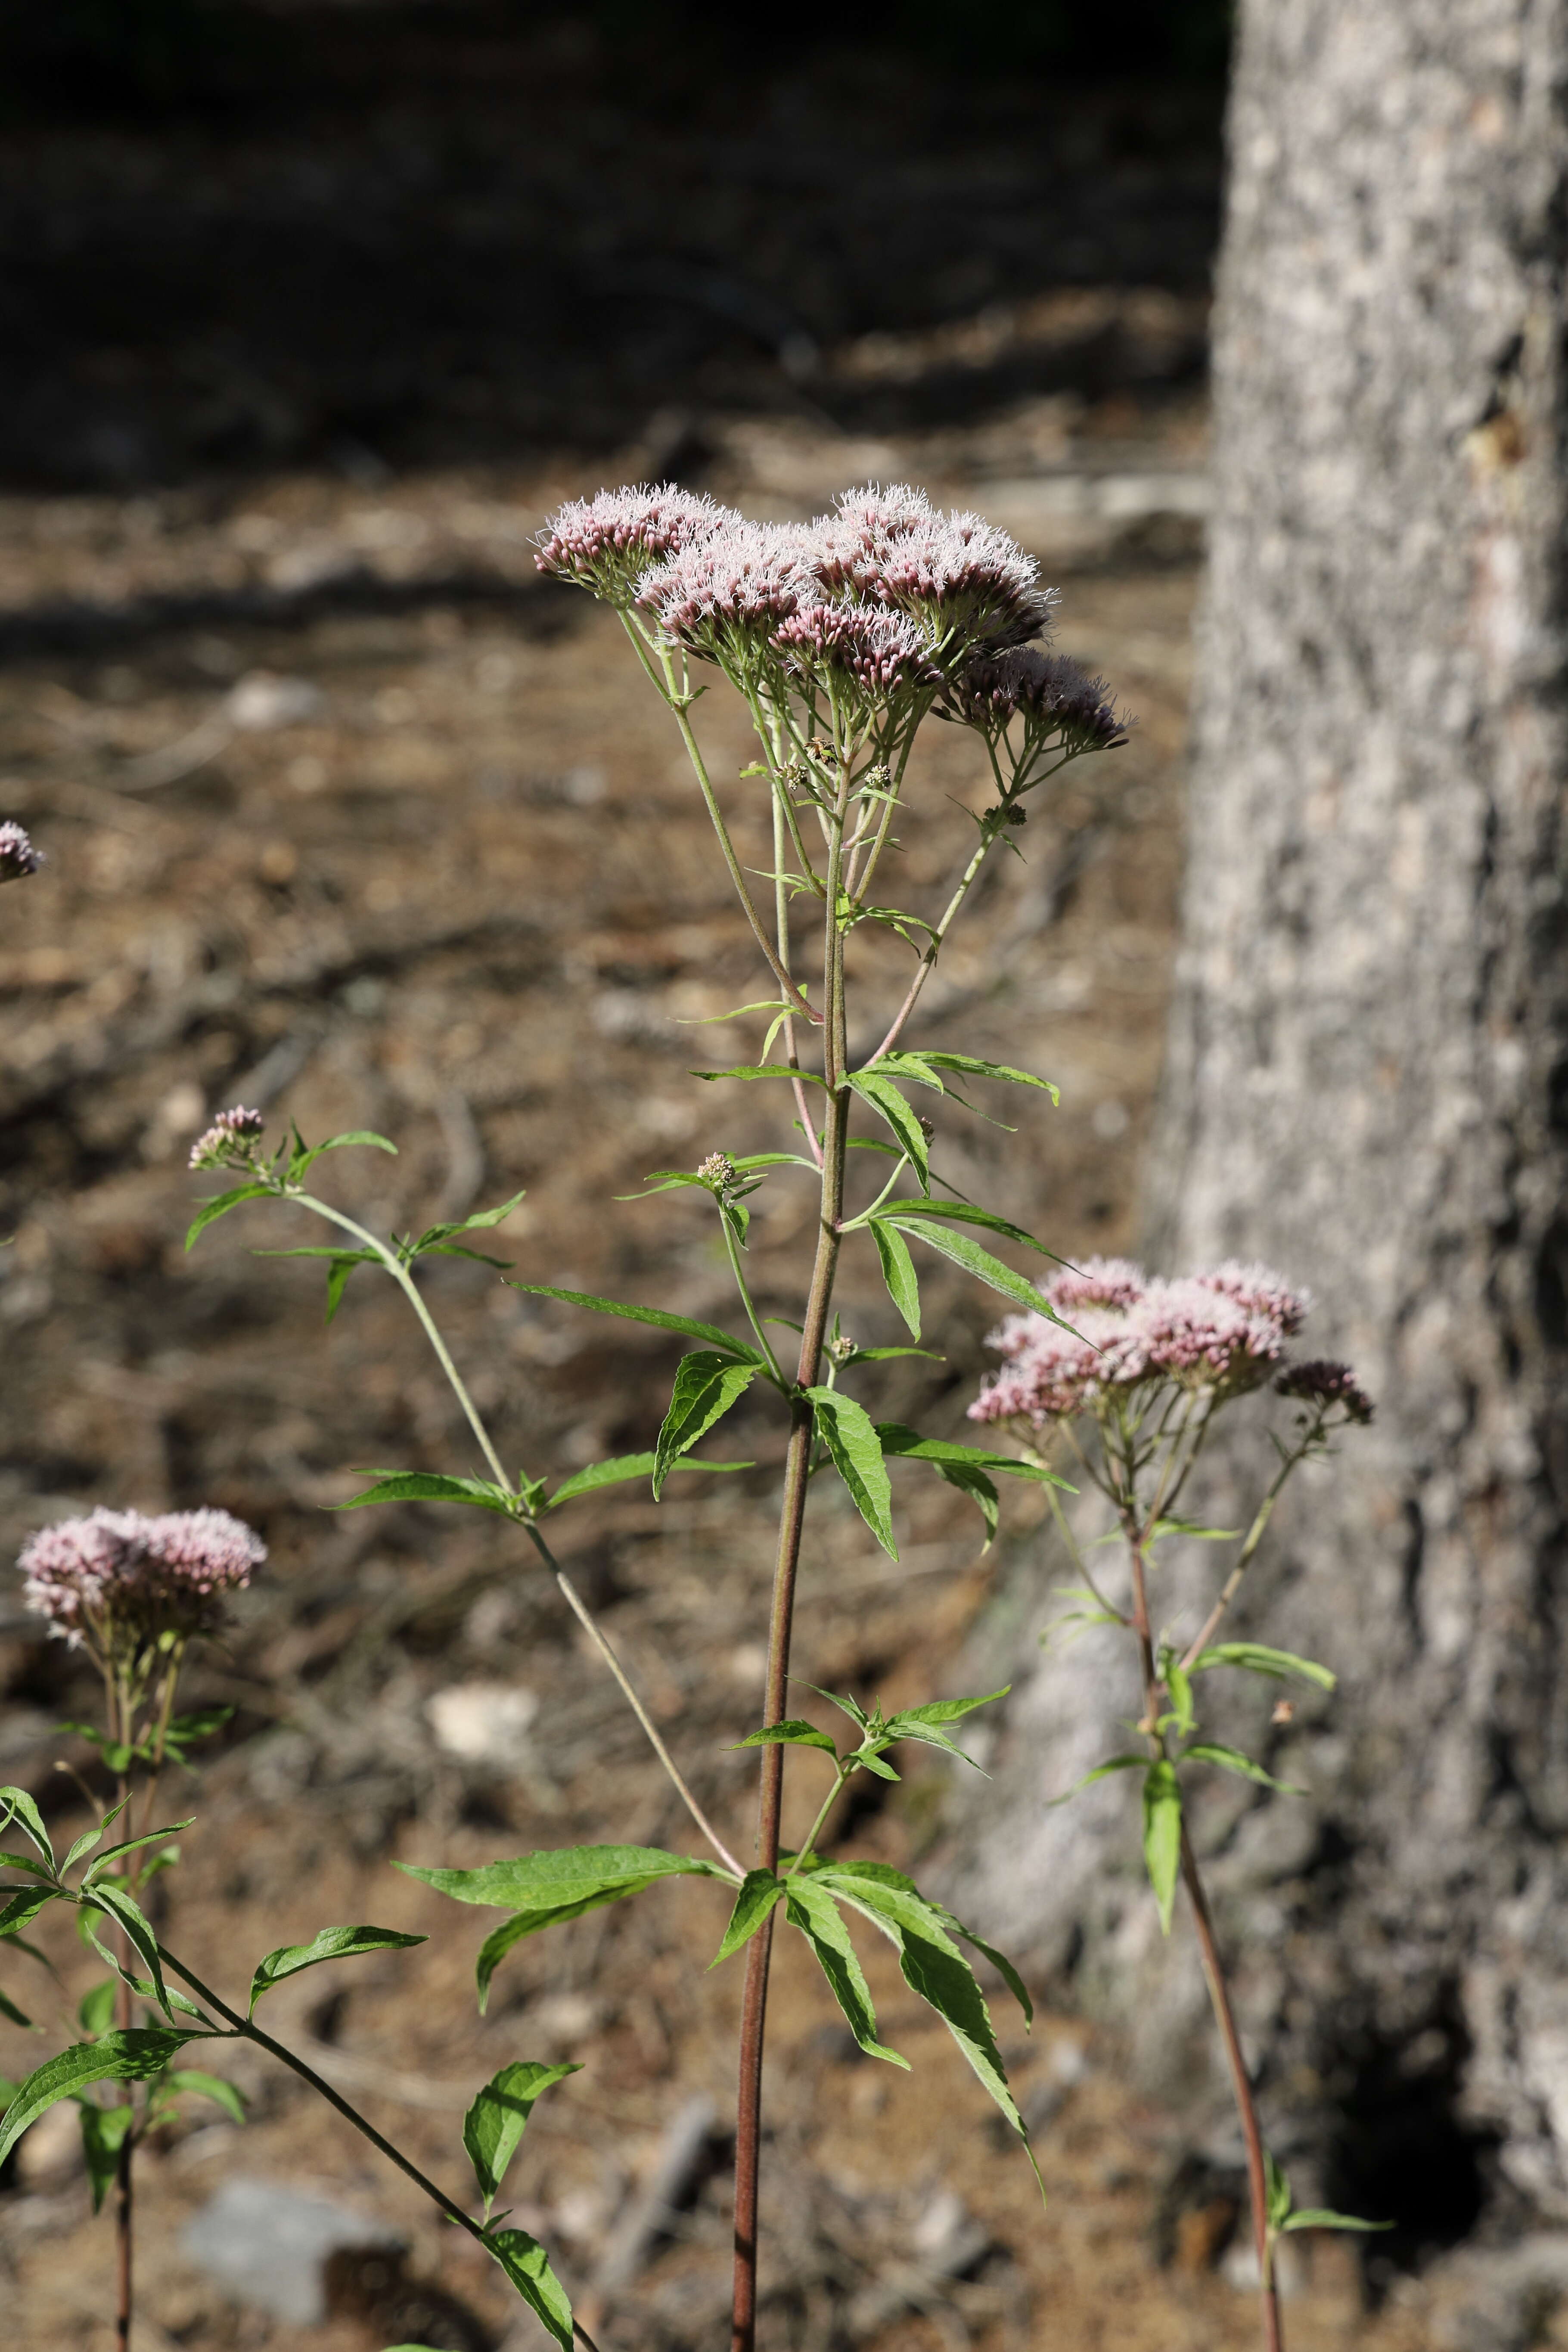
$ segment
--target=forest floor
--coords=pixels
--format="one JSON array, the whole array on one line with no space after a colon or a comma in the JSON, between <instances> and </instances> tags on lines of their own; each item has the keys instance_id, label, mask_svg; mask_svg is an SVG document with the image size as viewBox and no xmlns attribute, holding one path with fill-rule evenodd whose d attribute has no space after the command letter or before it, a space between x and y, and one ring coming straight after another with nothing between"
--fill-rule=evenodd
<instances>
[{"instance_id":1,"label":"forest floor","mask_svg":"<svg viewBox=\"0 0 1568 2352\"><path fill-rule=\"evenodd\" d=\"M0 1557L47 1519L97 1504L229 1507L265 1530L271 1559L187 1695L237 1710L189 1798L198 1820L155 1895L163 1937L234 1996L260 1954L337 1920L368 1919L429 1937L419 1949L309 1977L273 1996L270 2026L460 2194L460 2116L477 2084L513 2057L576 2059L584 2069L539 2107L510 2185L608 2351L676 2352L721 2340L729 2273L724 2154L741 1964L704 1976L724 1917L718 1891L686 1883L597 1914L513 1952L482 2020L472 2000L473 1918L391 1868L583 1842L685 1843L689 1830L599 1661L513 1536L429 1506L333 1517L363 1464L472 1468L454 1403L397 1297L361 1274L325 1328L318 1268L251 1254L316 1239L281 1212L247 1208L185 1253L189 1143L216 1108L241 1099L306 1132L379 1129L400 1155L343 1154L323 1187L379 1226L414 1226L527 1191L494 1240L519 1279L726 1314L723 1255L689 1197L626 1202L651 1168L789 1143L786 1111L755 1088L701 1086L690 1067L742 1059L762 1026L716 1016L765 992L678 741L607 613L535 580L528 538L558 499L676 464L754 514L808 514L851 481L910 477L1015 529L1064 587L1059 645L1104 672L1140 720L1130 745L1037 813L985 887L924 1002L922 1040L1042 1069L1063 1098L1024 1097L1012 1135L940 1106L937 1145L948 1176L1068 1254L1131 1246L1172 965L1205 425L1188 361L1204 310L1185 248L1166 283L1131 265L1043 291L952 278L937 320L821 305L821 397L773 399L757 362L684 346L533 383L537 440L592 379L605 457L458 455L436 430L387 456L267 399L237 361L224 397L259 446L249 472L206 470L188 382L123 362L73 376L83 447L137 478L0 497L0 813L27 824L50 864L4 900L0 1305L10 1400L0 1461ZM911 2074L859 2056L816 1974L781 1946L770 2011L764 2346L1237 2352L1257 2340L1231 2198L1191 2185L1183 2125L1126 2087L1112 2042L1041 1979L1034 2035L992 2003L1050 2194L1048 2211L946 2037L868 1951L884 2029ZM215 2058L251 2101L243 2130L199 2108L140 2166L142 2352L338 2352L542 2341L478 2255L286 2072L242 2049ZM725 1432L756 1468L663 1502L620 1488L563 1515L561 1549L725 1835L744 1850L755 1767L731 1747L757 1720L782 1429L761 1409ZM964 1643L994 1611L1049 1614L1048 1530L1026 1493L987 1556L960 1497L909 1485L895 1567L850 1513L814 1498L795 1663L805 1678L898 1705L962 1686ZM651 1443L677 1350L654 1334L521 1296L484 1266L441 1261L426 1291L510 1461L553 1473ZM0 2180L0 2260L15 2352L108 2352L112 2252L67 2135L40 2125ZM233 2303L185 2246L191 2218L234 2179L315 2189L405 2243L404 2264L343 2263L319 2326ZM0 1604L0 1771L37 1790L70 1835L87 1816L54 1759L91 1760L57 1725L94 1704L68 1653L38 1641L13 1596ZM1323 2241L1290 2276L1292 2352L1412 2352L1430 2339L1414 2289L1368 2316L1351 2255ZM925 1285L940 1362L886 1367L879 1409L953 1434L986 1364L987 1297L955 1273ZM985 795L962 739L936 728L914 782L900 889L928 912ZM947 1780L914 1769L844 1823L862 1851L941 1877ZM812 1242L808 1192L784 1171L755 1201L754 1280L770 1311L793 1311ZM715 693L698 715L749 864L767 865L742 726ZM666 2227L636 2231L637 2201L682 2128L704 2149ZM900 1338L872 1267L847 1262L845 1319L864 1342ZM55 202L92 209L125 163L99 151L55 175ZM69 1937L41 1933L74 2000L101 1971ZM859 960L868 1034L901 968L870 949ZM136 452L139 431L193 467L171 487ZM0 2069L24 2073L41 2045L3 2027ZM812 1774L795 1769L788 1827L804 1826Z\"/></svg>"}]
</instances>

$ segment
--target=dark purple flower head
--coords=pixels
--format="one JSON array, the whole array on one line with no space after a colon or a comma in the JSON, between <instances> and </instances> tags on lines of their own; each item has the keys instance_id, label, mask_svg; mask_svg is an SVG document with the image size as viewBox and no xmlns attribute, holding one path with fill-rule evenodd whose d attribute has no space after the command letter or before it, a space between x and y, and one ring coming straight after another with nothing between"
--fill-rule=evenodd
<instances>
[{"instance_id":1,"label":"dark purple flower head","mask_svg":"<svg viewBox=\"0 0 1568 2352\"><path fill-rule=\"evenodd\" d=\"M973 513L934 510L923 492L900 484L885 489L874 485L841 495L833 511L810 526L816 569L826 588L860 602L886 604L915 614L951 657L980 645L994 649L1040 636L1049 624L1057 594L1038 586L1038 567L1005 531Z\"/></svg>"},{"instance_id":2,"label":"dark purple flower head","mask_svg":"<svg viewBox=\"0 0 1568 2352\"><path fill-rule=\"evenodd\" d=\"M809 682L831 683L835 678L851 681L868 700L881 701L941 681L930 640L913 618L897 611L835 603L803 604L773 632L771 644L784 655L789 668Z\"/></svg>"},{"instance_id":3,"label":"dark purple flower head","mask_svg":"<svg viewBox=\"0 0 1568 2352\"><path fill-rule=\"evenodd\" d=\"M44 862L42 856L35 847L25 829L15 820L0 821L0 883L29 877L37 874Z\"/></svg>"},{"instance_id":4,"label":"dark purple flower head","mask_svg":"<svg viewBox=\"0 0 1568 2352\"><path fill-rule=\"evenodd\" d=\"M636 599L638 607L656 621L664 635L700 659L717 660L755 657L778 625L820 594L803 532L795 527L752 523L735 516L724 519L720 529L676 551L645 576Z\"/></svg>"},{"instance_id":5,"label":"dark purple flower head","mask_svg":"<svg viewBox=\"0 0 1568 2352\"><path fill-rule=\"evenodd\" d=\"M1077 752L1108 749L1125 742L1131 721L1115 709L1104 678L1091 677L1068 656L1046 655L1026 645L997 652L987 649L974 656L956 676L947 695L945 714L994 736L1021 718L1028 733Z\"/></svg>"},{"instance_id":6,"label":"dark purple flower head","mask_svg":"<svg viewBox=\"0 0 1568 2352\"><path fill-rule=\"evenodd\" d=\"M1364 1425L1372 1421L1375 1409L1346 1364L1325 1360L1313 1360L1289 1366L1274 1382L1279 1393L1326 1410L1338 1406L1348 1423Z\"/></svg>"},{"instance_id":7,"label":"dark purple flower head","mask_svg":"<svg viewBox=\"0 0 1568 2352\"><path fill-rule=\"evenodd\" d=\"M256 1531L222 1510L206 1509L153 1517L100 1509L85 1517L64 1520L31 1537L19 1556L26 1605L48 1621L49 1632L73 1645L126 1664L167 1635L178 1642L215 1631L221 1621L223 1595L246 1586L268 1553Z\"/></svg>"},{"instance_id":8,"label":"dark purple flower head","mask_svg":"<svg viewBox=\"0 0 1568 2352\"><path fill-rule=\"evenodd\" d=\"M731 517L710 499L668 484L628 486L601 491L590 501L571 501L556 512L537 541L536 562L541 572L586 588L607 602L624 608L635 601L638 585L649 569L669 556L718 531Z\"/></svg>"},{"instance_id":9,"label":"dark purple flower head","mask_svg":"<svg viewBox=\"0 0 1568 2352\"><path fill-rule=\"evenodd\" d=\"M188 1164L193 1171L223 1168L254 1168L258 1163L258 1147L267 1123L261 1111L237 1106L218 1113L210 1127L195 1141Z\"/></svg>"}]
</instances>

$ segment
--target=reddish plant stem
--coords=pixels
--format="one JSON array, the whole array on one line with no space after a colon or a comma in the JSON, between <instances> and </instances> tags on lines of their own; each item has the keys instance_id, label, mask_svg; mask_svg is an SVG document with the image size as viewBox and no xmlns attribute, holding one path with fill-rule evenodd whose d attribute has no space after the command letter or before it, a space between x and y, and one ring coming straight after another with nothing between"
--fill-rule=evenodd
<instances>
[{"instance_id":1,"label":"reddish plant stem","mask_svg":"<svg viewBox=\"0 0 1568 2352\"><path fill-rule=\"evenodd\" d=\"M127 2131L117 2151L115 2189L116 2283L115 2352L129 2352L132 2322L134 2221L133 2190L134 2129ZM116 2025L121 2031L131 2028L134 2020L131 1985L121 1976L116 1990ZM129 1781L121 1775L117 1789L117 1799L123 1805L129 1795ZM132 1965L136 1957L121 1934L127 1966ZM121 1739L128 1738L128 1731L122 1727L111 1727ZM134 2086L126 2084L126 2096L134 2100ZM122 1867L128 1872L130 1857Z\"/></svg>"},{"instance_id":2,"label":"reddish plant stem","mask_svg":"<svg viewBox=\"0 0 1568 2352\"><path fill-rule=\"evenodd\" d=\"M1284 2340L1268 2227L1267 2174L1263 2140L1252 2088L1205 1892L1184 1816L1181 1832L1181 1872L1193 1908L1204 1970L1227 2062L1245 2147L1255 2247L1258 2263L1260 2306L1265 2352L1284 2352ZM1161 1685L1156 1668L1148 1608L1143 1543L1138 1528L1124 1520L1131 1560L1134 1601L1133 1625L1139 1642L1144 1686L1145 1728L1153 1756L1165 1756L1164 1736L1154 1728L1161 1713Z\"/></svg>"}]
</instances>

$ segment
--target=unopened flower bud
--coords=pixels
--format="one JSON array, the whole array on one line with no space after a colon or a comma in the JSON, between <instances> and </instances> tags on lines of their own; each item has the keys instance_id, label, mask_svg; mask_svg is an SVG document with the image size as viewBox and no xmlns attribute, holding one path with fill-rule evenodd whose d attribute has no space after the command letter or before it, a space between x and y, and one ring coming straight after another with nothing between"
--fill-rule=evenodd
<instances>
[{"instance_id":1,"label":"unopened flower bud","mask_svg":"<svg viewBox=\"0 0 1568 2352\"><path fill-rule=\"evenodd\" d=\"M858 1344L850 1335L840 1333L825 1342L825 1351L835 1362L842 1364L850 1360L857 1352Z\"/></svg>"},{"instance_id":2,"label":"unopened flower bud","mask_svg":"<svg viewBox=\"0 0 1568 2352\"><path fill-rule=\"evenodd\" d=\"M1275 1382L1277 1392L1326 1411L1337 1405L1348 1422L1365 1425L1373 1419L1374 1408L1346 1364L1325 1360L1314 1360L1287 1367Z\"/></svg>"},{"instance_id":3,"label":"unopened flower bud","mask_svg":"<svg viewBox=\"0 0 1568 2352\"><path fill-rule=\"evenodd\" d=\"M1276 1702L1271 1714L1270 1721L1274 1726L1282 1727L1289 1725L1294 1719L1294 1703L1289 1698L1282 1697Z\"/></svg>"},{"instance_id":4,"label":"unopened flower bud","mask_svg":"<svg viewBox=\"0 0 1568 2352\"><path fill-rule=\"evenodd\" d=\"M199 1137L192 1149L189 1164L193 1171L229 1167L254 1167L257 1163L257 1147L266 1127L262 1112L237 1106L218 1113L212 1125Z\"/></svg>"},{"instance_id":5,"label":"unopened flower bud","mask_svg":"<svg viewBox=\"0 0 1568 2352\"><path fill-rule=\"evenodd\" d=\"M717 1192L722 1192L732 1188L738 1181L738 1172L733 1162L725 1152L717 1151L709 1155L699 1167L696 1172L699 1178Z\"/></svg>"}]
</instances>

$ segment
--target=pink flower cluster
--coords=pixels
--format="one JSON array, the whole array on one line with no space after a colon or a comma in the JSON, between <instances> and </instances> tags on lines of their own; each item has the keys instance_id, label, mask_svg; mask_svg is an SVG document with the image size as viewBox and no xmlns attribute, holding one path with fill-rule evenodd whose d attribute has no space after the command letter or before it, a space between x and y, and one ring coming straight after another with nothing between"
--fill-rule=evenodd
<instances>
[{"instance_id":1,"label":"pink flower cluster","mask_svg":"<svg viewBox=\"0 0 1568 2352\"><path fill-rule=\"evenodd\" d=\"M650 567L699 540L711 537L726 517L711 499L668 484L605 489L589 501L571 501L558 511L537 543L536 564L542 572L587 588L607 601L624 607L632 602L639 581Z\"/></svg>"},{"instance_id":2,"label":"pink flower cluster","mask_svg":"<svg viewBox=\"0 0 1568 2352\"><path fill-rule=\"evenodd\" d=\"M265 1117L260 1111L237 1106L219 1112L209 1128L196 1140L190 1154L189 1166L193 1170L255 1165L257 1146L265 1129Z\"/></svg>"},{"instance_id":3,"label":"pink flower cluster","mask_svg":"<svg viewBox=\"0 0 1568 2352\"><path fill-rule=\"evenodd\" d=\"M978 646L994 652L1040 635L1049 623L1055 594L1039 587L1037 564L1004 532L973 513L942 513L916 488L870 487L841 495L832 511L808 525L762 525L668 486L612 490L562 509L539 543L540 569L583 585L624 609L634 603L668 636L699 658L739 664L779 656L798 678L819 684L843 678L871 698L933 685Z\"/></svg>"},{"instance_id":4,"label":"pink flower cluster","mask_svg":"<svg viewBox=\"0 0 1568 2352\"><path fill-rule=\"evenodd\" d=\"M1110 748L1125 741L1131 721L1116 709L1105 679L1090 677L1068 656L1047 656L1032 646L1019 646L994 652L987 647L971 657L949 686L944 714L995 736L1019 717L1034 734L1057 737L1066 748L1080 751Z\"/></svg>"},{"instance_id":5,"label":"pink flower cluster","mask_svg":"<svg viewBox=\"0 0 1568 2352\"><path fill-rule=\"evenodd\" d=\"M19 1556L26 1605L48 1621L51 1633L107 1656L137 1652L166 1633L181 1639L214 1631L220 1622L222 1595L248 1584L252 1573L267 1558L266 1547L254 1530L225 1511L209 1508L156 1516L99 1508L87 1517L64 1520L32 1536Z\"/></svg>"},{"instance_id":6,"label":"pink flower cluster","mask_svg":"<svg viewBox=\"0 0 1568 2352\"><path fill-rule=\"evenodd\" d=\"M1024 1421L1037 1428L1048 1420L1095 1411L1118 1391L1163 1379L1191 1390L1235 1395L1261 1385L1280 1365L1286 1341L1301 1328L1310 1300L1265 1266L1229 1261L1211 1271L1176 1279L1150 1279L1129 1260L1089 1259L1082 1268L1064 1268L1042 1286L1047 1304L1071 1329L1040 1313L1008 1317L991 1340L1006 1360L970 1408L970 1418L984 1422Z\"/></svg>"},{"instance_id":7,"label":"pink flower cluster","mask_svg":"<svg viewBox=\"0 0 1568 2352\"><path fill-rule=\"evenodd\" d=\"M23 826L15 820L0 821L0 883L29 877L37 874L44 862L42 856L35 847Z\"/></svg>"}]
</instances>

